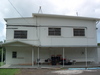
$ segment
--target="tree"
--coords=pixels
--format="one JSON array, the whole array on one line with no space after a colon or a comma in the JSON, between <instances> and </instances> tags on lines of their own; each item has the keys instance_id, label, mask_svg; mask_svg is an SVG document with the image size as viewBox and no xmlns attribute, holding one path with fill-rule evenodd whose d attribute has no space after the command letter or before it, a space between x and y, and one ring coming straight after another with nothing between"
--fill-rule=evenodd
<instances>
[{"instance_id":1,"label":"tree","mask_svg":"<svg viewBox=\"0 0 100 75\"><path fill-rule=\"evenodd\" d=\"M0 41L0 61L1 63L1 59L2 57L1 58L2 52L2 48L1 43L2 45L3 41ZM3 58L4 56L3 60L4 62L5 58L5 48L3 48Z\"/></svg>"},{"instance_id":2,"label":"tree","mask_svg":"<svg viewBox=\"0 0 100 75\"><path fill-rule=\"evenodd\" d=\"M100 46L100 43L98 43L98 46Z\"/></svg>"},{"instance_id":3,"label":"tree","mask_svg":"<svg viewBox=\"0 0 100 75\"><path fill-rule=\"evenodd\" d=\"M0 63L1 61L1 57L2 51L2 47L0 47Z\"/></svg>"}]
</instances>

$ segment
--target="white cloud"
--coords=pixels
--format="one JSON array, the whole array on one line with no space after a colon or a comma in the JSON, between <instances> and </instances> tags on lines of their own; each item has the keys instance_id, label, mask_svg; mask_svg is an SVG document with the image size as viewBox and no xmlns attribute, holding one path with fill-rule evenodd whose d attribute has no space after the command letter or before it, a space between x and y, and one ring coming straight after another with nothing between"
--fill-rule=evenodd
<instances>
[{"instance_id":1,"label":"white cloud","mask_svg":"<svg viewBox=\"0 0 100 75\"><path fill-rule=\"evenodd\" d=\"M76 12L78 12L79 16L95 17L100 18L100 0L10 0L12 3L21 14L25 17L28 16L26 17L32 16L32 13L37 13L39 9L39 6L43 7L42 8L43 13L52 14L57 14L68 15L72 15L76 16ZM11 5L8 1L9 0L1 0L0 3L0 24L1 22L0 27L0 34L1 32L0 36L6 36L5 35L5 23L3 19L4 18L16 17L20 17L20 16ZM98 28L97 32L98 34L98 39L100 36L100 32ZM100 28L100 24L98 24L97 27ZM98 41L100 42L99 38ZM3 37L0 37L1 38Z\"/></svg>"}]
</instances>

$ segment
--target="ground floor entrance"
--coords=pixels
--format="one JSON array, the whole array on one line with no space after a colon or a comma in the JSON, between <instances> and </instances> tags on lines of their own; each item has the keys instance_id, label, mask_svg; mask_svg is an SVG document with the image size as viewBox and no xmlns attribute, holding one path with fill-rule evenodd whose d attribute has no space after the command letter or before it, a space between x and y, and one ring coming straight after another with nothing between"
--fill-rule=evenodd
<instances>
[{"instance_id":1,"label":"ground floor entrance","mask_svg":"<svg viewBox=\"0 0 100 75\"><path fill-rule=\"evenodd\" d=\"M96 47L25 47L21 46L23 47L19 47L13 46L15 47L7 47L6 50L6 62L5 60L6 65L25 66L40 67L57 67L55 66L60 67L82 67L93 66L97 64L98 62L96 54L97 56L97 52ZM13 56L13 52L16 52L16 55L14 56L17 56L13 58L14 54Z\"/></svg>"},{"instance_id":2,"label":"ground floor entrance","mask_svg":"<svg viewBox=\"0 0 100 75\"><path fill-rule=\"evenodd\" d=\"M29 44L17 41L15 42L6 43L2 46L5 47L6 51L5 55L6 55L5 59L5 63L6 67L8 65L22 66L41 67L62 67L77 66L77 67L79 66L84 67L82 66L86 67L91 65L92 66L98 64L98 58L97 47L89 46L91 47L87 46L89 47L85 46L87 47L83 46L85 47L79 46L81 47L76 46L72 46L68 47L64 46L62 47L56 46L58 47L52 46L54 47L45 46L47 47L40 46L36 46ZM2 51L2 60L1 60L3 63L3 48Z\"/></svg>"}]
</instances>

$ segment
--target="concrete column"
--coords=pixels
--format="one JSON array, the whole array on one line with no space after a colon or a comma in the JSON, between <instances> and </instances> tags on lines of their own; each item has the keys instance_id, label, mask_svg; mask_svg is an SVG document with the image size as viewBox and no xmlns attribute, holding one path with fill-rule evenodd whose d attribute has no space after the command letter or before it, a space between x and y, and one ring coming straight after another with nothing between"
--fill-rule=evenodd
<instances>
[{"instance_id":1,"label":"concrete column","mask_svg":"<svg viewBox=\"0 0 100 75\"><path fill-rule=\"evenodd\" d=\"M95 62L93 63L98 64L99 64L99 60L100 62L99 57L99 53L98 49L100 49L96 47L95 49L94 47L95 52L94 50L95 54Z\"/></svg>"},{"instance_id":2,"label":"concrete column","mask_svg":"<svg viewBox=\"0 0 100 75\"><path fill-rule=\"evenodd\" d=\"M3 47L2 49L1 60L1 64L2 66L3 58Z\"/></svg>"},{"instance_id":3,"label":"concrete column","mask_svg":"<svg viewBox=\"0 0 100 75\"><path fill-rule=\"evenodd\" d=\"M40 58L39 51L39 46L38 49L38 68L39 66L39 56Z\"/></svg>"},{"instance_id":4,"label":"concrete column","mask_svg":"<svg viewBox=\"0 0 100 75\"><path fill-rule=\"evenodd\" d=\"M85 54L86 66L87 68L87 47L85 47Z\"/></svg>"},{"instance_id":5,"label":"concrete column","mask_svg":"<svg viewBox=\"0 0 100 75\"><path fill-rule=\"evenodd\" d=\"M32 66L34 66L34 49L32 47Z\"/></svg>"},{"instance_id":6,"label":"concrete column","mask_svg":"<svg viewBox=\"0 0 100 75\"><path fill-rule=\"evenodd\" d=\"M64 55L65 57L64 51L64 47L63 50L63 68L64 66L64 57L65 59Z\"/></svg>"}]
</instances>

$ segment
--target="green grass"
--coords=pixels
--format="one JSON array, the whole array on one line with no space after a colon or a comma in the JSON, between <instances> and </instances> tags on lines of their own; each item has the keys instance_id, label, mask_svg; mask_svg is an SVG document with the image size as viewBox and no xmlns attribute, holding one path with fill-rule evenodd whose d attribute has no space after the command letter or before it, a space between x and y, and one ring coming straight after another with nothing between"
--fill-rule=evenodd
<instances>
[{"instance_id":1,"label":"green grass","mask_svg":"<svg viewBox=\"0 0 100 75\"><path fill-rule=\"evenodd\" d=\"M0 66L4 65L4 62L0 62Z\"/></svg>"},{"instance_id":2,"label":"green grass","mask_svg":"<svg viewBox=\"0 0 100 75\"><path fill-rule=\"evenodd\" d=\"M0 69L0 75L14 75L20 73L20 69Z\"/></svg>"}]
</instances>

